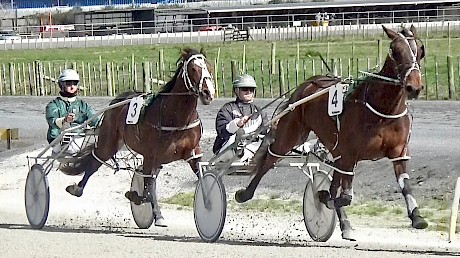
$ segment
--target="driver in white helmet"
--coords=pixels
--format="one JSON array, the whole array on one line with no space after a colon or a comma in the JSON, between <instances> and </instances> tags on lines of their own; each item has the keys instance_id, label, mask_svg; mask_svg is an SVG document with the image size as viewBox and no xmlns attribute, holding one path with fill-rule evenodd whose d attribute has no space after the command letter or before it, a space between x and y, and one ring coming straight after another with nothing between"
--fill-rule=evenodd
<instances>
[{"instance_id":1,"label":"driver in white helmet","mask_svg":"<svg viewBox=\"0 0 460 258\"><path fill-rule=\"evenodd\" d=\"M79 89L80 76L74 69L64 69L61 73L58 79L58 84L60 88L59 96L46 105L46 119L49 126L47 133L47 140L50 144L55 138L61 134L61 130L81 124L91 117L97 112L86 102L77 97ZM77 153L80 149L83 142L83 137L64 137L64 143L69 144L66 153L71 154L71 155ZM62 149L60 144L53 145L53 154L57 153ZM92 126L97 125L99 118L95 118L91 123Z\"/></svg>"},{"instance_id":2,"label":"driver in white helmet","mask_svg":"<svg viewBox=\"0 0 460 258\"><path fill-rule=\"evenodd\" d=\"M224 150L235 141L235 134L239 128L243 128L245 133L255 132L260 126L264 126L268 123L267 115L253 103L257 85L254 78L251 75L245 74L237 77L233 82L233 90L236 96L236 100L224 104L218 112L216 119L216 126L217 136L214 143L213 149L214 155ZM256 150L259 147L260 143L254 146ZM249 157L242 157L242 161L243 161Z\"/></svg>"}]
</instances>

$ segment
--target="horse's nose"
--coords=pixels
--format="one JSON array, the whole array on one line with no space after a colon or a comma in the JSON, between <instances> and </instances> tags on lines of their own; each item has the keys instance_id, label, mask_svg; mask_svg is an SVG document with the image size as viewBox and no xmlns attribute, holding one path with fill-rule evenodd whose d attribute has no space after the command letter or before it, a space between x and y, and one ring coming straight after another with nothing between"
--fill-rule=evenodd
<instances>
[{"instance_id":1,"label":"horse's nose","mask_svg":"<svg viewBox=\"0 0 460 258\"><path fill-rule=\"evenodd\" d=\"M417 98L421 91L424 87L423 85L417 87L411 84L408 84L406 87L406 91L408 92L408 96L410 99Z\"/></svg>"}]
</instances>

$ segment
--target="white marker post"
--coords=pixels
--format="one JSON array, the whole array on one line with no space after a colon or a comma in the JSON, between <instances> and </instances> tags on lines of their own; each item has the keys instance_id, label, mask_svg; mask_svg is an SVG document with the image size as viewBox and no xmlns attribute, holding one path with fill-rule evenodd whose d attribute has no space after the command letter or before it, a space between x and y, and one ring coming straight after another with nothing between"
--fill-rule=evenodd
<instances>
[{"instance_id":1,"label":"white marker post","mask_svg":"<svg viewBox=\"0 0 460 258\"><path fill-rule=\"evenodd\" d=\"M452 206L451 212L450 223L448 241L451 242L454 240L455 236L456 228L456 224L458 212L460 196L460 177L458 177L456 184L454 196Z\"/></svg>"}]
</instances>

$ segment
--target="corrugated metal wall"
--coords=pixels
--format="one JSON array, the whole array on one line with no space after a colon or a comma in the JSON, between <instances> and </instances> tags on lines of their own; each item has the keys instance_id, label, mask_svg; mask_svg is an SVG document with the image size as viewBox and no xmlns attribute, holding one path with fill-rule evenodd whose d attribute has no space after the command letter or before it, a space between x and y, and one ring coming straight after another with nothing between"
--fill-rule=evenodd
<instances>
[{"instance_id":1,"label":"corrugated metal wall","mask_svg":"<svg viewBox=\"0 0 460 258\"><path fill-rule=\"evenodd\" d=\"M140 4L153 4L157 2L156 0L36 0L32 1L28 0L14 0L14 6L19 9L24 8L44 8L58 6L85 6L108 5L126 5L135 4L133 5ZM11 3L11 1L7 0L0 1L7 5Z\"/></svg>"}]
</instances>

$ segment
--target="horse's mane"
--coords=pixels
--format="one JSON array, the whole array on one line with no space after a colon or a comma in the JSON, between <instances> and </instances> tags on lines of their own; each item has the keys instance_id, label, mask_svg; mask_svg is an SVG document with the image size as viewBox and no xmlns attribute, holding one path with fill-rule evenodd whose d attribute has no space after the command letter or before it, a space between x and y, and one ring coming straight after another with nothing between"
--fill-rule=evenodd
<instances>
[{"instance_id":1,"label":"horse's mane","mask_svg":"<svg viewBox=\"0 0 460 258\"><path fill-rule=\"evenodd\" d=\"M133 90L135 91L127 91L122 93L117 96L116 97L116 98L112 100L109 104L110 105L120 102L129 98L131 98L139 95L143 93L138 91L137 91Z\"/></svg>"},{"instance_id":2,"label":"horse's mane","mask_svg":"<svg viewBox=\"0 0 460 258\"><path fill-rule=\"evenodd\" d=\"M181 57L176 62L178 65L174 75L165 85L161 87L158 93L170 93L174 87L182 69L185 60L186 60L192 55L194 55L199 53L196 49L187 48L182 51ZM114 104L133 97L138 96L142 94L142 92L133 90L131 91L127 91L122 93L110 102L110 105ZM150 103L154 101L158 95L159 94L153 94L155 95L151 101Z\"/></svg>"}]
</instances>

